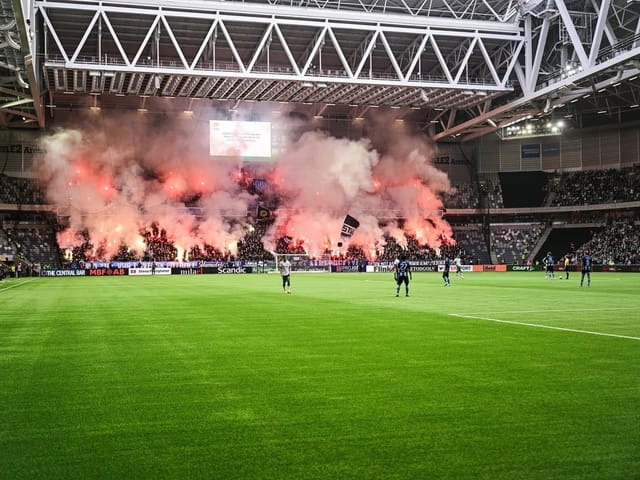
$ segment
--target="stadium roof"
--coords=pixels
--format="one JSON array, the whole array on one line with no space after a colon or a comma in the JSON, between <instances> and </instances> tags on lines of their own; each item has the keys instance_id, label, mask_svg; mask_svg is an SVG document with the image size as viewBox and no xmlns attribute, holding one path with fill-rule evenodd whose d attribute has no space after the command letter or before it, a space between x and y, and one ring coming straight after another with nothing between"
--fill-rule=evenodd
<instances>
[{"instance_id":1,"label":"stadium roof","mask_svg":"<svg viewBox=\"0 0 640 480\"><path fill-rule=\"evenodd\" d=\"M404 0L382 1L378 0L158 1L35 1L28 6L17 0L0 0L0 126L7 128L44 128L60 109L143 109L176 114L196 110L208 102L231 110L246 102L278 102L295 105L296 110L330 118L357 119L373 108L387 109L399 118L423 124L437 140L467 141L502 129L527 118L565 118L577 127L606 123L625 123L640 120L640 2L636 0Z\"/></svg>"}]
</instances>

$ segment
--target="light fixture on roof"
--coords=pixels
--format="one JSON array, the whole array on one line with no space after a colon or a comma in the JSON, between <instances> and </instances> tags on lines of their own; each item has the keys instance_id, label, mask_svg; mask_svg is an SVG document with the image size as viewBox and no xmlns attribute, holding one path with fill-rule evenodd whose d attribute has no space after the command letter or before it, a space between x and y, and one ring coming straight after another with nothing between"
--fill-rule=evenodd
<instances>
[{"instance_id":1,"label":"light fixture on roof","mask_svg":"<svg viewBox=\"0 0 640 480\"><path fill-rule=\"evenodd\" d=\"M541 137L546 136L556 136L561 135L566 125L564 119L551 119L544 122L540 121L531 121L520 124L515 124L523 120L527 120L526 118L522 118L501 127L497 132L501 139L504 140ZM564 118L571 118L571 116L567 116Z\"/></svg>"},{"instance_id":2,"label":"light fixture on roof","mask_svg":"<svg viewBox=\"0 0 640 480\"><path fill-rule=\"evenodd\" d=\"M89 76L93 77L97 77L101 75L102 74L98 71L89 71Z\"/></svg>"},{"instance_id":3,"label":"light fixture on roof","mask_svg":"<svg viewBox=\"0 0 640 480\"><path fill-rule=\"evenodd\" d=\"M302 87L310 88L314 86L313 85L311 82L302 82Z\"/></svg>"},{"instance_id":4,"label":"light fixture on roof","mask_svg":"<svg viewBox=\"0 0 640 480\"><path fill-rule=\"evenodd\" d=\"M326 88L327 86L327 84L323 82L320 82L315 85L319 88Z\"/></svg>"}]
</instances>

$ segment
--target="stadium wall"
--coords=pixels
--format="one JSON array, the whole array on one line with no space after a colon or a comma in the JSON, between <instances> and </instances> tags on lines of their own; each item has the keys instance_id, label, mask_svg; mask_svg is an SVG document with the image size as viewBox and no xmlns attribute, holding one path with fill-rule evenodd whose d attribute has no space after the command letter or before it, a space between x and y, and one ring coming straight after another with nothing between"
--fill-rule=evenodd
<instances>
[{"instance_id":1,"label":"stadium wall","mask_svg":"<svg viewBox=\"0 0 640 480\"><path fill-rule=\"evenodd\" d=\"M502 141L493 135L481 137L478 144L478 171L482 173L528 171L567 171L625 167L640 163L640 127L621 127L612 129L587 129L563 133L562 135L527 138Z\"/></svg>"}]
</instances>

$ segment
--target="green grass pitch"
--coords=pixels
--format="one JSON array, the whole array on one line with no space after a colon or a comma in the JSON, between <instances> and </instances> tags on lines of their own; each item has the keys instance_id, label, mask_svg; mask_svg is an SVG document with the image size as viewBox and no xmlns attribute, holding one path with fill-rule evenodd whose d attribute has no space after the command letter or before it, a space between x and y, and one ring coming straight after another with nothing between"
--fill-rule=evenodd
<instances>
[{"instance_id":1,"label":"green grass pitch","mask_svg":"<svg viewBox=\"0 0 640 480\"><path fill-rule=\"evenodd\" d=\"M292 295L283 294L278 274L153 277L49 278L7 280L0 284L0 479L284 479L627 480L640 478L640 274L594 273L592 286L580 288L578 273L569 280L546 280L543 273L468 273L463 280L451 274L452 288L444 288L438 273L414 273L410 298L396 298L391 274L292 274Z\"/></svg>"}]
</instances>

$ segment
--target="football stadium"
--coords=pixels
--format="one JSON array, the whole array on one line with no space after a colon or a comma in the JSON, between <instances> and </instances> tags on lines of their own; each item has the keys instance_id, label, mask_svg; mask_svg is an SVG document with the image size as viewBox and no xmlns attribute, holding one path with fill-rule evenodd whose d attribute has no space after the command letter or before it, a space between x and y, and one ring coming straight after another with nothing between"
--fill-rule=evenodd
<instances>
[{"instance_id":1,"label":"football stadium","mask_svg":"<svg viewBox=\"0 0 640 480\"><path fill-rule=\"evenodd\" d=\"M17 0L0 4L0 479L261 479L640 480L640 2L636 0L418 0L295 2L276 0L82 1Z\"/></svg>"}]
</instances>

